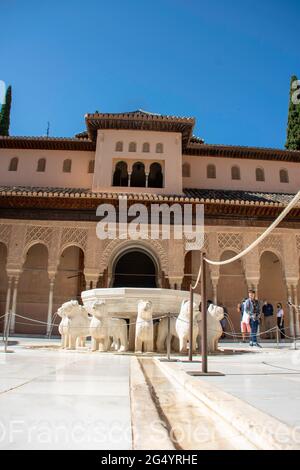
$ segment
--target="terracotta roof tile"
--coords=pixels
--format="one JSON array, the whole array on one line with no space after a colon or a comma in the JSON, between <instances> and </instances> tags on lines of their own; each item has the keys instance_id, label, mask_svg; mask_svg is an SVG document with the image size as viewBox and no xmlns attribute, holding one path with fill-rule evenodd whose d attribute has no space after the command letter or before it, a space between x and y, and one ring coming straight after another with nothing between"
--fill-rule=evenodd
<instances>
[{"instance_id":1,"label":"terracotta roof tile","mask_svg":"<svg viewBox=\"0 0 300 470\"><path fill-rule=\"evenodd\" d=\"M0 136L0 148L11 148L34 149L66 150L72 150L91 151L95 150L95 143L90 140L86 138L67 137L56 137L34 136Z\"/></svg>"},{"instance_id":2,"label":"terracotta roof tile","mask_svg":"<svg viewBox=\"0 0 300 470\"><path fill-rule=\"evenodd\" d=\"M76 197L87 198L91 197L95 198L114 199L120 196L126 196L130 199L149 200L153 200L157 201L164 200L174 201L178 200L183 201L206 202L228 203L264 205L280 205L284 206L288 204L294 196L294 194L273 193L228 190L194 189L184 189L184 195L168 195L129 193L115 193L113 187L110 192L97 193L93 192L89 189L85 188L40 187L22 186L0 186L0 196L20 196L61 197Z\"/></svg>"},{"instance_id":3,"label":"terracotta roof tile","mask_svg":"<svg viewBox=\"0 0 300 470\"><path fill-rule=\"evenodd\" d=\"M247 191L227 190L185 189L184 192L188 198L189 197L203 199L231 201L251 202L266 203L271 203L288 204L292 199L296 195L292 194L275 193L257 192Z\"/></svg>"}]
</instances>

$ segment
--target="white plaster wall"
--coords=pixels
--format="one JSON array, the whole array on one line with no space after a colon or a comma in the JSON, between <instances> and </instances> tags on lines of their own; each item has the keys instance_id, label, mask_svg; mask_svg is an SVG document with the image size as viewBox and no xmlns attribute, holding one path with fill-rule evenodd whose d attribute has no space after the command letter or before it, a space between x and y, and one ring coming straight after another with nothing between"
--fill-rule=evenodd
<instances>
[{"instance_id":1,"label":"white plaster wall","mask_svg":"<svg viewBox=\"0 0 300 470\"><path fill-rule=\"evenodd\" d=\"M213 189L259 191L268 192L297 193L300 189L300 163L296 163L279 161L255 160L217 157L183 156L183 162L189 162L191 169L191 174L190 178L183 178L183 188L190 188ZM231 180L231 170L232 166L240 166L241 180ZM214 164L216 167L216 179L207 179L207 165ZM265 182L256 182L256 168L263 168L265 172ZM289 183L281 183L279 173L281 169L287 169L289 173Z\"/></svg>"},{"instance_id":2,"label":"white plaster wall","mask_svg":"<svg viewBox=\"0 0 300 470\"><path fill-rule=\"evenodd\" d=\"M91 188L95 191L112 191L112 176L115 162L120 160L141 161L149 166L155 160L162 164L164 176L164 188L160 189L150 188L129 188L130 193L182 194L182 188L249 190L253 191L295 193L300 189L300 163L294 163L278 161L256 160L213 157L181 156L181 134L147 131L101 130L98 136L96 153L87 151L30 150L22 149L0 149L0 185L17 186L25 186ZM216 164L217 179L207 179L207 164ZM241 172L241 180L235 181L231 179L231 168L235 165L239 165ZM191 166L191 178L182 178L182 162L188 162ZM265 169L265 182L257 182L255 172L257 166ZM62 173L63 161L68 158L72 160L72 173ZM279 173L284 167L289 173L289 184L280 183ZM8 171L10 160L14 157L20 158L17 172ZM39 158L46 158L46 169L44 173L36 171ZM120 140L124 142L124 152L115 152L115 143ZM137 153L128 152L128 144L134 140L137 144ZM95 158L95 175L88 173L88 163ZM158 155L155 151L155 145L160 142L164 144L164 153ZM142 146L143 142L149 142L151 151L147 153L142 153ZM114 188L114 192L125 192L126 188Z\"/></svg>"},{"instance_id":3,"label":"white plaster wall","mask_svg":"<svg viewBox=\"0 0 300 470\"><path fill-rule=\"evenodd\" d=\"M161 162L164 169L164 188L160 189L151 188L147 188L146 192L160 194L182 194L182 158L181 133L172 133L148 131L106 130L99 130L98 132L95 163L95 170L93 182L93 191L100 191L107 190L111 191L112 179L114 169L113 162L125 160L140 161L146 165L155 161ZM128 147L130 142L137 142L137 152L129 152ZM123 141L123 152L115 152L115 146L118 141ZM142 145L146 142L150 142L150 152L146 153L142 152ZM156 143L162 143L164 148L162 153L156 153ZM145 193L146 188L130 188L130 192ZM119 188L119 192L124 192L124 188ZM118 187L113 189L118 192Z\"/></svg>"},{"instance_id":4,"label":"white plaster wall","mask_svg":"<svg viewBox=\"0 0 300 470\"><path fill-rule=\"evenodd\" d=\"M88 173L88 167L89 161L94 159L94 152L80 151L39 150L15 149L0 149L0 185L28 186L57 187L91 188L92 180L93 175ZM63 163L65 159L72 159L72 168L71 173L62 173ZM10 160L14 157L19 157L19 162L17 171L8 171ZM45 172L37 172L37 163L40 158L46 158L46 168Z\"/></svg>"}]
</instances>

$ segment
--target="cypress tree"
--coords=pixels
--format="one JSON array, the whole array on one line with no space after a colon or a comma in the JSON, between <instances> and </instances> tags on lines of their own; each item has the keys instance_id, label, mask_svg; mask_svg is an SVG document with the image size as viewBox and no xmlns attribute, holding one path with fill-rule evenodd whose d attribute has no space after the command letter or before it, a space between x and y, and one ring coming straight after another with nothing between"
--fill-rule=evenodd
<instances>
[{"instance_id":1,"label":"cypress tree","mask_svg":"<svg viewBox=\"0 0 300 470\"><path fill-rule=\"evenodd\" d=\"M300 104L294 103L293 97L296 97L295 88L291 86L297 80L297 76L292 76L291 80L290 93L289 111L287 133L287 139L285 147L290 150L300 150ZM298 91L300 88L298 86Z\"/></svg>"},{"instance_id":2,"label":"cypress tree","mask_svg":"<svg viewBox=\"0 0 300 470\"><path fill-rule=\"evenodd\" d=\"M10 116L11 105L12 95L12 90L11 86L9 86L6 91L5 103L2 105L0 115L0 135L7 136L9 136Z\"/></svg>"}]
</instances>

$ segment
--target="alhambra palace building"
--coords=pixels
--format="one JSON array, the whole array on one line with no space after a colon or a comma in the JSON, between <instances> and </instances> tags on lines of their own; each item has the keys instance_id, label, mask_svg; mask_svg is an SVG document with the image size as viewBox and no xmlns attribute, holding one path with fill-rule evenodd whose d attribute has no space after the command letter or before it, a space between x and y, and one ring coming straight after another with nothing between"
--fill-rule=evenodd
<instances>
[{"instance_id":1,"label":"alhambra palace building","mask_svg":"<svg viewBox=\"0 0 300 470\"><path fill-rule=\"evenodd\" d=\"M128 206L137 202L144 204L148 207L153 203L205 205L205 237L204 250L211 260L224 260L241 251L255 240L280 213L300 188L300 152L272 149L207 144L193 135L195 119L160 115L139 111L117 114L89 114L85 116L86 131L71 138L29 137L0 137L0 316L12 310L12 334L45 334L49 331L53 316L59 306L69 299L80 299L81 290L97 287L158 287L188 290L191 280L197 277L199 265L199 251L186 252L184 240L99 240L96 235L97 216L96 209L102 203L118 204L120 195L127 196ZM239 330L240 317L236 309L237 303L246 296L248 287L254 287L260 300L266 299L276 307L277 302L283 302L288 317L287 300L290 296L297 306L300 294L299 271L300 245L300 207L294 209L280 226L254 250L240 261L221 267L209 266L207 274L208 298L227 307L235 329ZM29 317L42 323L33 322L23 317ZM300 334L298 320L296 326Z\"/></svg>"}]
</instances>

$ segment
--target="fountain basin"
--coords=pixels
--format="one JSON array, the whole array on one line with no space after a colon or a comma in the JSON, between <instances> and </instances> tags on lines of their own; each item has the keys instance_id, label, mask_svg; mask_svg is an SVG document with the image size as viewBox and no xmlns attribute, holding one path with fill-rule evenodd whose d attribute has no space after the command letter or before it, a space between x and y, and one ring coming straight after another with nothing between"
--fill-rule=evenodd
<instances>
[{"instance_id":1,"label":"fountain basin","mask_svg":"<svg viewBox=\"0 0 300 470\"><path fill-rule=\"evenodd\" d=\"M109 316L116 317L126 318L130 319L136 317L137 313L137 308L139 300L147 300L153 302L153 310L154 318L168 313L179 314L182 301L189 300L190 294L188 291L183 291L166 289L152 288L105 288L101 289L92 289L87 291L83 291L81 295L84 306L91 315L93 313L92 308L95 301L105 299ZM201 299L200 295L194 293L194 302L199 306Z\"/></svg>"}]
</instances>

